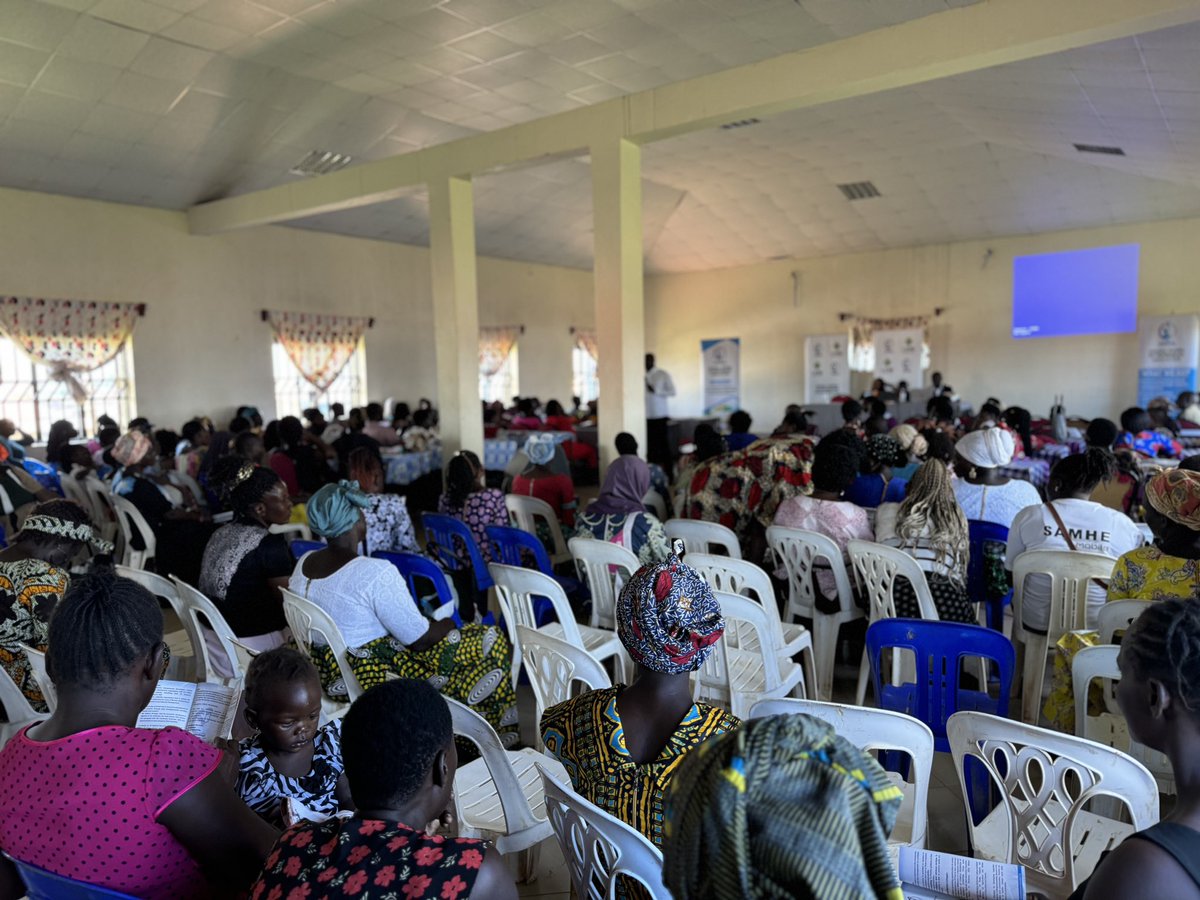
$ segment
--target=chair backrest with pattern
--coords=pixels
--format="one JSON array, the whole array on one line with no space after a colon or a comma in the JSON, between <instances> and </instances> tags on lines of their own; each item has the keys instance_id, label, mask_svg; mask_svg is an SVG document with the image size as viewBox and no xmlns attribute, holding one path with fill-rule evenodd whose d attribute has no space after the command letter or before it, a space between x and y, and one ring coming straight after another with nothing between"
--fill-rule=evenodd
<instances>
[{"instance_id":1,"label":"chair backrest with pattern","mask_svg":"<svg viewBox=\"0 0 1200 900\"><path fill-rule=\"evenodd\" d=\"M215 604L200 591L173 574L171 578L177 589L182 608L185 625L190 636L196 634L199 642L200 657L195 665L203 667L206 680L215 681L230 677L245 677L235 643L236 636ZM226 659L222 660L213 652L218 646ZM213 635L213 642L208 641L207 635Z\"/></svg>"},{"instance_id":2,"label":"chair backrest with pattern","mask_svg":"<svg viewBox=\"0 0 1200 900\"><path fill-rule=\"evenodd\" d=\"M156 538L154 532L137 507L129 500L119 495L113 494L109 498L115 512L119 528L123 537L123 564L135 568L145 568L150 560L156 558ZM133 549L133 541L135 529L144 544L144 550L138 551Z\"/></svg>"},{"instance_id":3,"label":"chair backrest with pattern","mask_svg":"<svg viewBox=\"0 0 1200 900\"><path fill-rule=\"evenodd\" d=\"M848 542L848 551L859 582L867 593L869 601L869 617L872 622L896 616L894 593L896 578L903 576L912 586L918 605L921 618L931 620L939 619L924 572L913 558L901 550L870 541L852 540Z\"/></svg>"},{"instance_id":4,"label":"chair backrest with pattern","mask_svg":"<svg viewBox=\"0 0 1200 900\"><path fill-rule=\"evenodd\" d=\"M694 693L698 700L707 693L706 688L714 686L731 698L734 688L726 639L732 622L744 623L756 633L758 640L758 651L761 656L763 677L762 692L769 692L778 688L782 681L779 661L773 650L773 633L767 612L758 602L747 597L718 590L713 590L726 623L726 633L713 645L713 649L700 669L694 684ZM731 705L740 707L740 703L735 702Z\"/></svg>"},{"instance_id":5,"label":"chair backrest with pattern","mask_svg":"<svg viewBox=\"0 0 1200 900\"><path fill-rule=\"evenodd\" d=\"M491 725L482 717L467 706L451 698L445 697L451 712L454 734L469 740L478 750L497 790L508 835L534 827L540 823L532 809L519 782L499 737Z\"/></svg>"},{"instance_id":6,"label":"chair backrest with pattern","mask_svg":"<svg viewBox=\"0 0 1200 900\"><path fill-rule=\"evenodd\" d=\"M849 573L846 568L842 552L830 537L816 532L782 526L772 525L765 531L768 543L776 557L781 560L787 573L789 585L789 600L785 619L790 622L794 617L811 618L815 617L815 592L813 570L818 561L824 561L832 572L837 586L839 604L843 613L853 612L853 590Z\"/></svg>"},{"instance_id":7,"label":"chair backrest with pattern","mask_svg":"<svg viewBox=\"0 0 1200 900\"><path fill-rule=\"evenodd\" d=\"M1047 644L1052 647L1066 631L1086 629L1088 607L1087 596L1089 586L1095 578L1106 579L1110 577L1115 563L1113 559L1102 555L1075 551L1047 550L1027 550L1012 561L1014 596L1014 640L1018 635L1025 581L1030 574L1043 574L1051 579L1051 597L1047 630Z\"/></svg>"},{"instance_id":8,"label":"chair backrest with pattern","mask_svg":"<svg viewBox=\"0 0 1200 900\"><path fill-rule=\"evenodd\" d=\"M1108 602L1103 605L1098 613L1097 626L1100 644L1110 644L1115 642L1114 638L1128 629L1134 620L1154 601L1137 599L1122 599Z\"/></svg>"},{"instance_id":9,"label":"chair backrest with pattern","mask_svg":"<svg viewBox=\"0 0 1200 900\"><path fill-rule=\"evenodd\" d=\"M477 589L483 592L493 585L480 549L470 531L462 521L449 515L426 513L421 517L425 528L428 551L434 554L444 567L451 571L457 571L469 564L473 573ZM458 556L460 549L466 556L466 561Z\"/></svg>"},{"instance_id":10,"label":"chair backrest with pattern","mask_svg":"<svg viewBox=\"0 0 1200 900\"><path fill-rule=\"evenodd\" d=\"M617 878L631 879L640 883L651 900L670 900L671 895L662 882L662 854L647 838L629 825L590 803L539 765L548 815L569 870L575 895L581 898L606 898L619 896Z\"/></svg>"},{"instance_id":11,"label":"chair backrest with pattern","mask_svg":"<svg viewBox=\"0 0 1200 900\"><path fill-rule=\"evenodd\" d=\"M719 523L709 522L699 520L674 518L662 523L667 536L670 540L679 539L683 541L687 553L712 553L713 546L723 550L725 554L735 559L741 559L742 555L739 541L735 532Z\"/></svg>"},{"instance_id":12,"label":"chair backrest with pattern","mask_svg":"<svg viewBox=\"0 0 1200 900\"><path fill-rule=\"evenodd\" d=\"M570 698L574 682L581 682L588 691L611 687L611 680L601 664L582 648L523 625L517 625L516 629L522 650L523 658L536 701L536 722L540 722L545 710Z\"/></svg>"},{"instance_id":13,"label":"chair backrest with pattern","mask_svg":"<svg viewBox=\"0 0 1200 900\"><path fill-rule=\"evenodd\" d=\"M616 629L616 602L619 590L618 583L625 584L640 567L639 559L628 549L614 543L585 537L573 537L568 544L570 552L576 563L581 578L588 586L592 601L592 613L590 623L593 627Z\"/></svg>"},{"instance_id":14,"label":"chair backrest with pattern","mask_svg":"<svg viewBox=\"0 0 1200 900\"><path fill-rule=\"evenodd\" d=\"M553 567L544 547L536 535L519 528L510 526L488 525L485 530L492 548L493 558L501 564L526 567L526 562L531 560L539 571L549 575L553 575Z\"/></svg>"},{"instance_id":15,"label":"chair backrest with pattern","mask_svg":"<svg viewBox=\"0 0 1200 900\"><path fill-rule=\"evenodd\" d=\"M116 575L134 580L169 604L187 635L193 650L194 667L192 671L197 681L205 681L207 674L204 670L203 637L194 619L188 615L177 585L167 577L150 571L119 565L114 567Z\"/></svg>"},{"instance_id":16,"label":"chair backrest with pattern","mask_svg":"<svg viewBox=\"0 0 1200 900\"><path fill-rule=\"evenodd\" d=\"M363 690L348 662L347 645L338 626L327 612L311 601L300 596L289 589L283 588L283 612L293 636L303 651L311 657L314 644L322 643L313 640L314 634L319 635L334 657L346 689L346 693L352 703L362 694Z\"/></svg>"},{"instance_id":17,"label":"chair backrest with pattern","mask_svg":"<svg viewBox=\"0 0 1200 900\"><path fill-rule=\"evenodd\" d=\"M700 571L713 589L748 597L759 603L769 613L765 618L765 624L772 638L772 646L780 650L784 645L784 635L772 584L769 575L760 567L749 561L704 553L692 553L687 556L688 564ZM738 646L743 646L739 634Z\"/></svg>"},{"instance_id":18,"label":"chair backrest with pattern","mask_svg":"<svg viewBox=\"0 0 1200 900\"><path fill-rule=\"evenodd\" d=\"M537 625L532 597L544 597L550 600L557 618L563 629L563 640L582 648L583 641L568 600L560 584L549 576L537 571L495 563L491 563L489 567L512 647L514 684L522 662L522 651L516 626L520 624L536 631Z\"/></svg>"},{"instance_id":19,"label":"chair backrest with pattern","mask_svg":"<svg viewBox=\"0 0 1200 900\"><path fill-rule=\"evenodd\" d=\"M536 497L512 493L505 495L505 501L510 517L510 522L518 528L531 534L537 535L537 520L543 520L550 531L553 547L551 555L557 561L567 558L569 554L559 521L553 509L547 502Z\"/></svg>"}]
</instances>

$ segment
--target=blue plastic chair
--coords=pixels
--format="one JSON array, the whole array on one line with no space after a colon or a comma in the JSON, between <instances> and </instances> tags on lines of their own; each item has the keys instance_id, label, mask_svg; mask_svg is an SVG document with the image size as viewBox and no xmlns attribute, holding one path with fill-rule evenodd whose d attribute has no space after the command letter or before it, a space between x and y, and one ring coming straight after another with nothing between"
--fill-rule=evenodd
<instances>
[{"instance_id":1,"label":"blue plastic chair","mask_svg":"<svg viewBox=\"0 0 1200 900\"><path fill-rule=\"evenodd\" d=\"M454 517L442 514L427 513L422 516L425 529L427 550L433 553L447 570L459 571L467 565L459 555L459 546L463 548L473 572L476 589L481 592L488 590L494 585L481 552L470 531L464 523Z\"/></svg>"},{"instance_id":2,"label":"blue plastic chair","mask_svg":"<svg viewBox=\"0 0 1200 900\"><path fill-rule=\"evenodd\" d=\"M884 619L871 624L866 633L866 646L876 697L880 707L910 715L925 723L933 731L936 751L950 752L945 723L953 713L966 710L985 712L1004 717L1008 714L1009 695L1015 668L1015 651L1011 642L1002 633L976 625L914 619ZM916 682L897 685L884 684L881 663L882 650L895 648L911 650L916 658ZM964 658L981 658L995 662L998 671L999 695L992 697L983 684L976 690L960 687L960 677Z\"/></svg>"},{"instance_id":3,"label":"blue plastic chair","mask_svg":"<svg viewBox=\"0 0 1200 900\"><path fill-rule=\"evenodd\" d=\"M969 520L969 560L967 578L968 595L975 601L987 603L987 617L988 627L1002 632L1005 608L1011 604L1013 593L1011 589L1002 597L988 596L985 573L985 544L992 543L1007 544L1009 528L995 523L979 520Z\"/></svg>"},{"instance_id":4,"label":"blue plastic chair","mask_svg":"<svg viewBox=\"0 0 1200 900\"><path fill-rule=\"evenodd\" d=\"M376 551L370 556L389 562L398 570L407 583L411 596L425 614L432 615L435 608L454 603L455 597L443 571L435 562L418 554L403 552ZM423 605L422 601L428 599L430 586L438 599L436 604ZM463 623L456 607L452 617L457 627L461 627ZM427 584L424 588L418 586L418 580Z\"/></svg>"},{"instance_id":5,"label":"blue plastic chair","mask_svg":"<svg viewBox=\"0 0 1200 900\"><path fill-rule=\"evenodd\" d=\"M63 492L59 473L53 466L31 457L26 457L21 463L26 472L46 488L53 491L62 496Z\"/></svg>"},{"instance_id":6,"label":"blue plastic chair","mask_svg":"<svg viewBox=\"0 0 1200 900\"><path fill-rule=\"evenodd\" d=\"M507 565L526 568L534 568L558 582L569 597L580 597L585 591L579 579L555 574L552 563L543 544L535 535L515 527L490 525L485 529L492 547L495 561ZM534 597L535 620L538 628L557 620L551 601L547 598ZM535 562L533 566L528 565L530 561Z\"/></svg>"},{"instance_id":7,"label":"blue plastic chair","mask_svg":"<svg viewBox=\"0 0 1200 900\"><path fill-rule=\"evenodd\" d=\"M314 541L299 539L290 541L290 548L293 555L296 559L309 552L313 552L325 549L327 545L321 541Z\"/></svg>"},{"instance_id":8,"label":"blue plastic chair","mask_svg":"<svg viewBox=\"0 0 1200 900\"><path fill-rule=\"evenodd\" d=\"M101 900L106 897L110 900L137 900L130 895L61 876L40 867L18 861L7 854L3 855L15 866L26 887L28 900Z\"/></svg>"}]
</instances>

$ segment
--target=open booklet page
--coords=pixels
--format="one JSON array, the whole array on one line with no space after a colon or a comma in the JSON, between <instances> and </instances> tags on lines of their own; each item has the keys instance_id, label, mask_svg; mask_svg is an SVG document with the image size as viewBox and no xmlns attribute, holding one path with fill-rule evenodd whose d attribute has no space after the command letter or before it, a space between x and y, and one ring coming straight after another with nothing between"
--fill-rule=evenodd
<instances>
[{"instance_id":1,"label":"open booklet page","mask_svg":"<svg viewBox=\"0 0 1200 900\"><path fill-rule=\"evenodd\" d=\"M210 743L230 735L237 710L241 690L237 687L208 683L197 684L175 681L161 680L152 698L137 720L137 727L151 729L173 726L181 728Z\"/></svg>"},{"instance_id":2,"label":"open booklet page","mask_svg":"<svg viewBox=\"0 0 1200 900\"><path fill-rule=\"evenodd\" d=\"M903 846L899 848L898 871L906 897L933 900L1024 900L1026 894L1024 867L1017 865L976 859Z\"/></svg>"}]
</instances>

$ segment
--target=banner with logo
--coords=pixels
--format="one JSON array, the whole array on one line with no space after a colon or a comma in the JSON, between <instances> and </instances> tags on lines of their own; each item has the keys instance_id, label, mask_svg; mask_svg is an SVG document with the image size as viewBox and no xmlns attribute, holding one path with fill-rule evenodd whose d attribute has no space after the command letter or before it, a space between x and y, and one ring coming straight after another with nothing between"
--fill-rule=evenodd
<instances>
[{"instance_id":1,"label":"banner with logo","mask_svg":"<svg viewBox=\"0 0 1200 900\"><path fill-rule=\"evenodd\" d=\"M701 340L704 416L722 416L738 410L740 406L740 339L736 338Z\"/></svg>"},{"instance_id":2,"label":"banner with logo","mask_svg":"<svg viewBox=\"0 0 1200 900\"><path fill-rule=\"evenodd\" d=\"M1139 323L1141 349L1138 384L1138 405L1145 408L1154 397L1165 396L1174 401L1180 392L1197 389L1197 370L1200 363L1200 318L1194 315L1177 315L1173 316L1141 317Z\"/></svg>"},{"instance_id":3,"label":"banner with logo","mask_svg":"<svg viewBox=\"0 0 1200 900\"><path fill-rule=\"evenodd\" d=\"M806 370L805 385L805 403L830 403L835 396L850 394L850 369L848 359L848 336L844 334L808 336L805 343Z\"/></svg>"},{"instance_id":4,"label":"banner with logo","mask_svg":"<svg viewBox=\"0 0 1200 900\"><path fill-rule=\"evenodd\" d=\"M919 328L875 331L873 337L875 356L875 377L883 380L890 385L895 386L901 381L906 382L909 389L919 388L923 386L922 366L923 329Z\"/></svg>"}]
</instances>

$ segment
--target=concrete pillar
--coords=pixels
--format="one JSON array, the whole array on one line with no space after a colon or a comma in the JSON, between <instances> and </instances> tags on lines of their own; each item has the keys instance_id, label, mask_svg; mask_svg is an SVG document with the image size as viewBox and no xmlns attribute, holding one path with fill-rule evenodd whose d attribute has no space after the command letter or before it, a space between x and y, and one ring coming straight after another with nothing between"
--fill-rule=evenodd
<instances>
[{"instance_id":1,"label":"concrete pillar","mask_svg":"<svg viewBox=\"0 0 1200 900\"><path fill-rule=\"evenodd\" d=\"M483 456L483 430L478 382L479 376L478 342L479 338L473 189L469 178L451 177L429 183L431 261L437 389L441 439L447 457L461 449L470 449Z\"/></svg>"},{"instance_id":2,"label":"concrete pillar","mask_svg":"<svg viewBox=\"0 0 1200 900\"><path fill-rule=\"evenodd\" d=\"M593 188L595 317L598 348L599 405L598 410L598 441L602 468L615 457L614 438L624 430L636 436L643 457L646 449L644 366L644 327L641 148L631 141L613 138L591 146L591 165Z\"/></svg>"}]
</instances>

